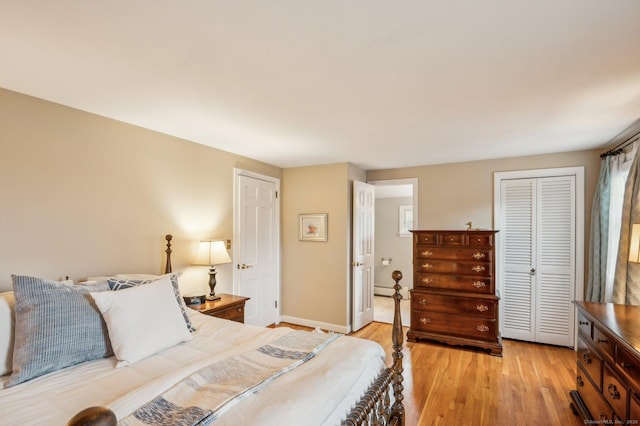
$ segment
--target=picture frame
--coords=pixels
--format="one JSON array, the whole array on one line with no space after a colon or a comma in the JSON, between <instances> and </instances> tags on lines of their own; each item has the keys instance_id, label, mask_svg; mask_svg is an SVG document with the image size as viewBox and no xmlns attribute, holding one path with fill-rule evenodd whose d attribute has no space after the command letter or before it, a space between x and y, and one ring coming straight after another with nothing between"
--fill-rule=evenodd
<instances>
[{"instance_id":1,"label":"picture frame","mask_svg":"<svg viewBox=\"0 0 640 426\"><path fill-rule=\"evenodd\" d=\"M322 242L327 241L328 236L327 229L328 214L299 214L299 241L320 241Z\"/></svg>"}]
</instances>

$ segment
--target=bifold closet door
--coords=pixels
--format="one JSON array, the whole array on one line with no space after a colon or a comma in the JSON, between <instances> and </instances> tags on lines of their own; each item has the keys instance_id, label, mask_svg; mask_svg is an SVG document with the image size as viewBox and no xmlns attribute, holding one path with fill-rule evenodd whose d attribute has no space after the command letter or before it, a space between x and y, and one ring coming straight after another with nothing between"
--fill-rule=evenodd
<instances>
[{"instance_id":1,"label":"bifold closet door","mask_svg":"<svg viewBox=\"0 0 640 426\"><path fill-rule=\"evenodd\" d=\"M503 248L503 263L504 269L501 301L503 320L502 337L567 346L573 346L574 309L571 303L575 287L575 219L576 211L575 176L560 176L529 179L502 180L501 184Z\"/></svg>"}]
</instances>

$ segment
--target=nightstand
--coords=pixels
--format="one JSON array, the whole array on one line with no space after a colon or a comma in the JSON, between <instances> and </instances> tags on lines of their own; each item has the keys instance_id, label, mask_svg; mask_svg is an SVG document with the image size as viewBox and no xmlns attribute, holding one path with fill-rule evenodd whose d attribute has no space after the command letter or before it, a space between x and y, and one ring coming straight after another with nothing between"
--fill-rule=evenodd
<instances>
[{"instance_id":1,"label":"nightstand","mask_svg":"<svg viewBox=\"0 0 640 426\"><path fill-rule=\"evenodd\" d=\"M207 301L201 304L187 305L190 308L198 311L204 314L234 321L244 323L244 314L245 302L250 298L227 294L218 294L222 299L215 301Z\"/></svg>"}]
</instances>

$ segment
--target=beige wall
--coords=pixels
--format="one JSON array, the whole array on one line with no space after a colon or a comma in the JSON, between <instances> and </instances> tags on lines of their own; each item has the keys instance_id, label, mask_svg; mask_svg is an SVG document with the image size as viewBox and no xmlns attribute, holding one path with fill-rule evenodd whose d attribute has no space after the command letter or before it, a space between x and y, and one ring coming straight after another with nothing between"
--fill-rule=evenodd
<instances>
[{"instance_id":1,"label":"beige wall","mask_svg":"<svg viewBox=\"0 0 640 426\"><path fill-rule=\"evenodd\" d=\"M350 324L350 255L351 227L351 181L355 179L364 180L365 173L346 163L327 165L284 169L282 183L282 244L283 248L282 295L282 315L288 320L340 329ZM298 215L302 213L328 213L328 242L298 241Z\"/></svg>"},{"instance_id":2,"label":"beige wall","mask_svg":"<svg viewBox=\"0 0 640 426\"><path fill-rule=\"evenodd\" d=\"M0 89L0 292L10 288L10 274L26 274L55 279L65 276L78 280L93 275L120 273L161 273L164 266L164 234L174 234L174 269L185 269L185 279L181 281L187 292L206 291L206 267L187 267L199 238L232 238L233 167L237 167L280 178L281 169L243 157L20 94ZM231 265L220 265L218 274L221 291L231 291Z\"/></svg>"},{"instance_id":3,"label":"beige wall","mask_svg":"<svg viewBox=\"0 0 640 426\"><path fill-rule=\"evenodd\" d=\"M565 153L498 159L458 163L386 170L368 171L367 180L379 180L413 178L419 178L419 223L421 229L464 229L466 222L472 221L474 227L493 228L493 172L580 166L584 166L585 178L585 278L588 266L587 257L588 253L591 205L599 173L601 150L587 150Z\"/></svg>"},{"instance_id":4,"label":"beige wall","mask_svg":"<svg viewBox=\"0 0 640 426\"><path fill-rule=\"evenodd\" d=\"M56 279L66 276L79 280L88 276L127 272L160 273L164 264L164 234L174 234L174 268L186 271L182 283L187 293L206 292L206 267L188 267L199 238L232 238L233 167L238 167L282 179L282 315L345 327L350 325L351 241L351 201L353 180L419 179L419 221L421 228L462 228L469 219L478 227L492 227L493 172L502 171L585 165L585 231L590 227L589 212L599 170L599 150L365 172L347 163L282 170L250 159L16 93L0 89L0 236L0 292L10 288L10 274L27 274ZM329 241L325 243L298 242L298 213L329 212ZM231 291L232 265L221 265L218 276L220 291Z\"/></svg>"}]
</instances>

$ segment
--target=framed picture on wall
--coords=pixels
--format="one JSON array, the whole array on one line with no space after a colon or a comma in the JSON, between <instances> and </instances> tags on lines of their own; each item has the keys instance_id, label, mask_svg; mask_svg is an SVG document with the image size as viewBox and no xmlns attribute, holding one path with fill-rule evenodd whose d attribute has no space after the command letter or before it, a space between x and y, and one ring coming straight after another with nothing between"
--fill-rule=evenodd
<instances>
[{"instance_id":1,"label":"framed picture on wall","mask_svg":"<svg viewBox=\"0 0 640 426\"><path fill-rule=\"evenodd\" d=\"M327 241L327 214L299 214L299 241Z\"/></svg>"}]
</instances>

